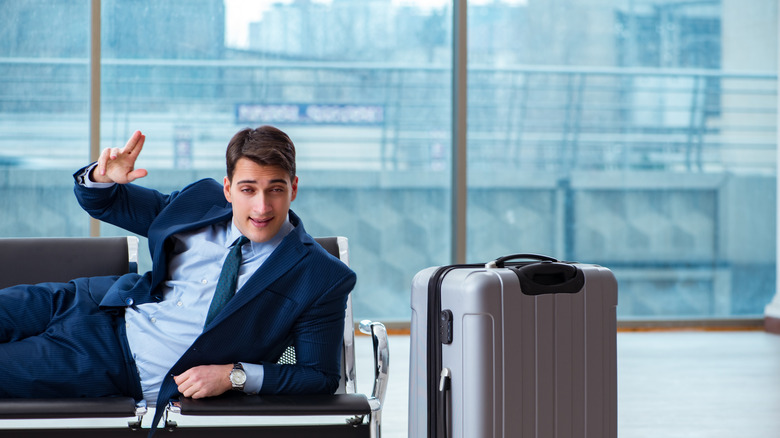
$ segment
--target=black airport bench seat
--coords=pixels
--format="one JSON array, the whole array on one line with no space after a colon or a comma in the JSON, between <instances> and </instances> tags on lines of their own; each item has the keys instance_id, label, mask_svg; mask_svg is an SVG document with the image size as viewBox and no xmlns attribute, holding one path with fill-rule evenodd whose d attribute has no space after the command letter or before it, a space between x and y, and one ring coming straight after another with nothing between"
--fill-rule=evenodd
<instances>
[{"instance_id":1,"label":"black airport bench seat","mask_svg":"<svg viewBox=\"0 0 780 438\"><path fill-rule=\"evenodd\" d=\"M183 398L165 407L163 428L177 436L212 437L223 434L232 438L245 436L284 437L314 436L318 438L339 437L364 437L379 438L381 434L381 416L388 379L389 351L385 326L379 322L363 321L359 324L360 331L372 337L374 376L372 394L357 393L355 365L355 329L350 296L346 311L340 387L335 395L252 395L228 393L218 397L197 400ZM118 275L137 271L138 238L129 237L72 238L0 238L0 289L17 284L33 284L45 282L65 282L75 278L104 275ZM149 410L142 401L139 405L131 397L108 397L103 398L29 399L0 399L0 436L17 437L57 436L82 438L147 434L149 425L144 425L143 420ZM343 237L316 238L321 247L349 265L348 241ZM292 419L281 424L233 424L231 418L240 417L280 417ZM116 427L90 427L87 418L128 418L128 422L118 422ZM185 418L219 417L218 421L192 424L185 424ZM74 426L71 422L53 425L34 420L60 420L84 419ZM5 428L2 420L31 420ZM311 425L311 417L331 419ZM175 415L181 418L181 426L171 418ZM344 417L339 421L333 421L333 417ZM294 416L307 421L295 421Z\"/></svg>"}]
</instances>

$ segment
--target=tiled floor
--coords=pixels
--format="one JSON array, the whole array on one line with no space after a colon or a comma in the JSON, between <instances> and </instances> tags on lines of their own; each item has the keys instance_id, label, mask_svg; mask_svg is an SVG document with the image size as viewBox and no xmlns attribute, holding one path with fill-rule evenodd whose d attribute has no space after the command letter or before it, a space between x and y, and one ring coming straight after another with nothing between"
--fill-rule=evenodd
<instances>
[{"instance_id":1,"label":"tiled floor","mask_svg":"<svg viewBox=\"0 0 780 438\"><path fill-rule=\"evenodd\" d=\"M618 437L624 438L780 438L780 336L757 332L647 332L618 334ZM409 338L405 336L390 336L391 352L390 383L384 411L383 438L405 438L407 434L407 415ZM370 392L371 366L358 368L358 386ZM370 343L365 336L357 339L358 353L363 364L370 359Z\"/></svg>"},{"instance_id":2,"label":"tiled floor","mask_svg":"<svg viewBox=\"0 0 780 438\"><path fill-rule=\"evenodd\" d=\"M618 429L620 438L662 437L667 438L756 438L780 437L780 336L759 332L668 332L664 333L622 333L618 335Z\"/></svg>"},{"instance_id":3,"label":"tiled floor","mask_svg":"<svg viewBox=\"0 0 780 438\"><path fill-rule=\"evenodd\" d=\"M762 332L682 332L618 333L618 437L623 438L780 438L780 337ZM383 438L407 438L407 420L409 357L409 336L391 336L389 342L391 351L390 382L383 415ZM368 394L371 390L373 375L370 338L361 336L356 339L358 362L358 387ZM199 420L192 417L177 417L180 426L200 424L241 424L240 418ZM124 419L78 420L73 426L122 426ZM30 421L0 420L0 427L30 427ZM62 420L33 421L35 427L48 427L44 423L61 424Z\"/></svg>"},{"instance_id":4,"label":"tiled floor","mask_svg":"<svg viewBox=\"0 0 780 438\"><path fill-rule=\"evenodd\" d=\"M406 438L408 434L407 426L408 410L408 391L409 357L410 347L409 336L390 336L388 342L390 350L390 364L389 383L382 418L382 438ZM370 394L373 382L372 349L370 338L366 336L358 336L356 340L356 353L358 390Z\"/></svg>"}]
</instances>

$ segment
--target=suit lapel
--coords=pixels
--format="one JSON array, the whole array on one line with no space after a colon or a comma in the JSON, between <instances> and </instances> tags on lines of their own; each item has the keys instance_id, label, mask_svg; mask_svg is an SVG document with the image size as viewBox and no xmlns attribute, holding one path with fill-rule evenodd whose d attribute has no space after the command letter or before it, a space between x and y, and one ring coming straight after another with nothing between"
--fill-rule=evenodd
<instances>
[{"instance_id":1,"label":"suit lapel","mask_svg":"<svg viewBox=\"0 0 780 438\"><path fill-rule=\"evenodd\" d=\"M232 209L229 203L225 206L213 206L210 210L200 217L190 222L176 222L160 230L160 240L163 241L175 234L196 229L219 222L226 221L232 217ZM164 248L161 244L160 248L161 252Z\"/></svg>"},{"instance_id":2,"label":"suit lapel","mask_svg":"<svg viewBox=\"0 0 780 438\"><path fill-rule=\"evenodd\" d=\"M165 249L165 241L172 236L178 233L193 230L216 223L229 220L232 216L232 209L230 203L225 206L214 206L206 213L201 217L191 222L181 223L177 222L172 224L168 227L160 230L154 240L155 244L153 259L158 262L153 265L152 284L152 291L155 291L157 286L167 277L168 258Z\"/></svg>"}]
</instances>

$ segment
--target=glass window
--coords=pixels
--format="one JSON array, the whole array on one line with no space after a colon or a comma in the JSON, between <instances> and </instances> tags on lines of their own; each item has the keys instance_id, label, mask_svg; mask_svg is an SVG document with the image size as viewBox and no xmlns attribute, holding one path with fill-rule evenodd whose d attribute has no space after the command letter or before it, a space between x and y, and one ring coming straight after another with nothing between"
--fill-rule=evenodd
<instances>
[{"instance_id":1,"label":"glass window","mask_svg":"<svg viewBox=\"0 0 780 438\"><path fill-rule=\"evenodd\" d=\"M549 2L526 1L475 3L469 7L469 151L468 258L476 262L511 253L538 252L561 259L601 264L612 269L619 280L619 318L703 318L760 315L775 291L777 96L777 8L770 2L739 3L732 1L683 2L674 0L620 1L563 1Z\"/></svg>"},{"instance_id":2,"label":"glass window","mask_svg":"<svg viewBox=\"0 0 780 438\"><path fill-rule=\"evenodd\" d=\"M302 218L308 232L315 236L342 235L349 238L352 266L359 276L354 298L356 316L408 321L410 280L418 270L448 261L450 105L450 10L444 6L420 8L412 2L345 0L302 2L272 2L207 0L166 2L103 1L103 49L102 147L122 145L134 130L141 130L148 136L138 165L148 168L149 176L138 183L169 193L202 176L222 180L225 173L224 154L229 138L242 128L270 124L286 131L296 143L300 194L291 207ZM104 225L103 234L123 234L118 230Z\"/></svg>"},{"instance_id":3,"label":"glass window","mask_svg":"<svg viewBox=\"0 0 780 438\"><path fill-rule=\"evenodd\" d=\"M41 0L34 2L3 2L3 23L0 28L0 153L0 223L3 237L46 236L83 236L89 233L89 221L76 204L72 195L72 172L89 157L88 135L89 89L89 1L66 2Z\"/></svg>"},{"instance_id":4,"label":"glass window","mask_svg":"<svg viewBox=\"0 0 780 438\"><path fill-rule=\"evenodd\" d=\"M467 262L485 261L508 253L534 252L611 267L620 282L620 318L717 318L760 315L775 290L778 21L775 1L584 0L472 0L468 9L468 197ZM101 147L122 146L135 129L148 137L140 162L151 174L139 183L169 193L199 178L224 178L224 150L232 134L245 127L271 123L290 133L298 149L300 192L293 206L313 236L344 235L350 239L352 264L359 278L354 296L356 317L408 321L409 289L413 274L426 267L451 262L452 2L445 0L192 0L152 1L102 0L101 5ZM89 234L89 221L73 199L70 174L88 161L90 1L7 2L4 25L0 31L0 201L3 236L81 236ZM127 232L103 225L103 235L121 235ZM149 256L142 251L141 270L150 268Z\"/></svg>"}]
</instances>

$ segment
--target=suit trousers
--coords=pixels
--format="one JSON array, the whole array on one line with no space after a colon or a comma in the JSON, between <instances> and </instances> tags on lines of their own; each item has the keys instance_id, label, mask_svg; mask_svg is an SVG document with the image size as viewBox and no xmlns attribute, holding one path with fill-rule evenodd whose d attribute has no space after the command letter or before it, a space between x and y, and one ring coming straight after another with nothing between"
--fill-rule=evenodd
<instances>
[{"instance_id":1,"label":"suit trousers","mask_svg":"<svg viewBox=\"0 0 780 438\"><path fill-rule=\"evenodd\" d=\"M126 338L123 310L108 312L102 311L90 292L90 288L104 288L111 285L114 277L81 278L67 283L48 283L14 286L0 291L0 398L50 398L128 396L141 400L142 396L139 378Z\"/></svg>"}]
</instances>

